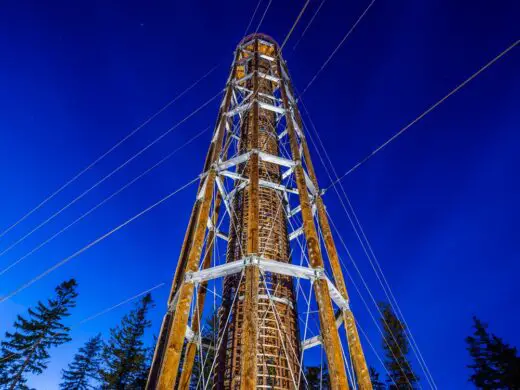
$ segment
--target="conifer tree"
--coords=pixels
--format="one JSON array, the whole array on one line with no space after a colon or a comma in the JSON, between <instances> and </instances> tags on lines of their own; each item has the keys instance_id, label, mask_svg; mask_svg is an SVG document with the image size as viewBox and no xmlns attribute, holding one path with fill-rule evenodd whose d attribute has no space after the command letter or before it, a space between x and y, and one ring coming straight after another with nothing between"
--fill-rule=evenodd
<instances>
[{"instance_id":1,"label":"conifer tree","mask_svg":"<svg viewBox=\"0 0 520 390\"><path fill-rule=\"evenodd\" d=\"M323 364L323 367L317 366L309 366L305 367L305 382L303 388L312 389L330 389L330 384L328 370L326 364Z\"/></svg>"},{"instance_id":2,"label":"conifer tree","mask_svg":"<svg viewBox=\"0 0 520 390\"><path fill-rule=\"evenodd\" d=\"M101 361L102 341L101 336L99 333L98 335L88 340L83 347L81 347L74 357L72 362L68 365L68 369L62 371L62 377L63 381L60 385L61 389L68 390L81 390L94 389L93 383L97 382L99 379L99 373Z\"/></svg>"},{"instance_id":3,"label":"conifer tree","mask_svg":"<svg viewBox=\"0 0 520 390\"><path fill-rule=\"evenodd\" d=\"M149 364L149 348L144 346L143 339L145 331L151 324L147 317L148 311L153 305L151 295L147 294L136 306L131 312L123 317L121 324L110 330L110 337L104 348L103 354L104 366L101 371L102 379L104 383L104 387L110 389L135 389L142 388L140 384L147 375Z\"/></svg>"},{"instance_id":4,"label":"conifer tree","mask_svg":"<svg viewBox=\"0 0 520 390\"><path fill-rule=\"evenodd\" d=\"M474 324L474 331L473 335L466 338L467 348L474 362L469 366L473 371L470 377L470 381L478 388L485 389L520 389L520 358L516 348L504 343L502 339L487 331L488 326L477 318L473 316Z\"/></svg>"},{"instance_id":5,"label":"conifer tree","mask_svg":"<svg viewBox=\"0 0 520 390\"><path fill-rule=\"evenodd\" d=\"M393 390L398 389L414 389L419 380L417 376L412 370L410 362L407 357L409 346L406 334L406 330L404 325L397 317L391 308L387 303L381 303L380 306L383 318L381 320L384 329L383 346L385 353L385 365L388 372L387 384L389 382L389 389Z\"/></svg>"},{"instance_id":6,"label":"conifer tree","mask_svg":"<svg viewBox=\"0 0 520 390\"><path fill-rule=\"evenodd\" d=\"M8 389L26 389L26 374L42 374L47 367L49 356L49 349L54 346L58 346L71 340L69 334L70 328L64 325L62 321L70 315L70 309L76 305L76 294L77 282L72 279L62 283L55 288L56 295L45 304L39 301L35 309L29 308L27 317L18 316L14 324L15 332L6 332L5 339L0 345L0 383Z\"/></svg>"},{"instance_id":7,"label":"conifer tree","mask_svg":"<svg viewBox=\"0 0 520 390\"><path fill-rule=\"evenodd\" d=\"M148 378L149 370L150 370L153 357L154 348L152 347L147 349L146 351L144 363L139 371L137 372L136 379L134 380L132 389L145 389Z\"/></svg>"},{"instance_id":8,"label":"conifer tree","mask_svg":"<svg viewBox=\"0 0 520 390\"><path fill-rule=\"evenodd\" d=\"M369 373L372 385L373 390L385 390L385 385L380 379L380 375L373 366L369 368Z\"/></svg>"}]
</instances>

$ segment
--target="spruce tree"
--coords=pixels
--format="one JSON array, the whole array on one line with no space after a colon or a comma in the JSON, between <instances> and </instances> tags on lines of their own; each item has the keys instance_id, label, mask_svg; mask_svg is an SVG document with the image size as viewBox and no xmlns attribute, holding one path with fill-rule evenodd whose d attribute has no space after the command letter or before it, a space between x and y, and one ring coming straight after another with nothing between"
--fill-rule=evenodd
<instances>
[{"instance_id":1,"label":"spruce tree","mask_svg":"<svg viewBox=\"0 0 520 390\"><path fill-rule=\"evenodd\" d=\"M83 347L81 347L74 357L72 362L68 365L68 369L62 371L62 382L60 385L61 389L68 390L81 390L94 389L93 383L99 381L99 372L101 361L102 341L101 336L99 333L98 335L88 340Z\"/></svg>"},{"instance_id":2,"label":"spruce tree","mask_svg":"<svg viewBox=\"0 0 520 390\"><path fill-rule=\"evenodd\" d=\"M502 339L487 331L488 326L477 318L473 316L474 324L474 331L473 335L466 338L467 348L474 362L469 366L473 371L470 377L470 381L478 388L485 389L520 389L520 358L516 348L504 343Z\"/></svg>"},{"instance_id":3,"label":"spruce tree","mask_svg":"<svg viewBox=\"0 0 520 390\"><path fill-rule=\"evenodd\" d=\"M69 334L70 328L64 325L62 321L70 315L70 309L76 305L76 294L77 282L72 279L62 283L55 288L56 295L45 304L39 301L36 307L28 309L28 317L18 316L14 324L15 332L6 332L5 339L0 345L0 383L8 389L26 389L26 374L42 374L47 367L49 356L49 349L54 346L58 346L71 340Z\"/></svg>"},{"instance_id":4,"label":"spruce tree","mask_svg":"<svg viewBox=\"0 0 520 390\"><path fill-rule=\"evenodd\" d=\"M149 348L145 347L142 339L146 329L152 324L147 318L148 311L153 305L151 295L147 294L136 306L131 312L123 317L121 324L110 330L110 338L104 348L103 354L104 366L101 371L102 379L104 383L104 387L110 389L139 389L144 378L146 378L149 365Z\"/></svg>"},{"instance_id":5,"label":"spruce tree","mask_svg":"<svg viewBox=\"0 0 520 390\"><path fill-rule=\"evenodd\" d=\"M150 370L153 357L154 347L150 348L147 348L144 363L141 368L137 373L134 381L132 389L145 389L148 378L149 370Z\"/></svg>"},{"instance_id":6,"label":"spruce tree","mask_svg":"<svg viewBox=\"0 0 520 390\"><path fill-rule=\"evenodd\" d=\"M380 375L373 366L369 368L369 373L373 389L374 390L385 390L385 385L380 379Z\"/></svg>"},{"instance_id":7,"label":"spruce tree","mask_svg":"<svg viewBox=\"0 0 520 390\"><path fill-rule=\"evenodd\" d=\"M404 325L397 317L391 308L387 303L380 303L382 317L381 321L384 329L383 342L383 346L385 353L385 366L388 372L388 376L387 381L391 390L400 389L414 389L419 380L416 374L412 370L410 362L407 357L409 350L409 346L406 334L406 330Z\"/></svg>"}]
</instances>

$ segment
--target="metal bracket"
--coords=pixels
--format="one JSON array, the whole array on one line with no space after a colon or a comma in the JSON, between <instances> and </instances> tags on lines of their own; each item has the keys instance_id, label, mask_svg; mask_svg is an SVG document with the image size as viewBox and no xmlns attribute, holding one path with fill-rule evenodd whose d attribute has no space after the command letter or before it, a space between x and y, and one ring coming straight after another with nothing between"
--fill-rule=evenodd
<instances>
[{"instance_id":1,"label":"metal bracket","mask_svg":"<svg viewBox=\"0 0 520 390\"><path fill-rule=\"evenodd\" d=\"M303 234L303 226L300 226L300 227L289 234L289 240L291 241Z\"/></svg>"},{"instance_id":2,"label":"metal bracket","mask_svg":"<svg viewBox=\"0 0 520 390\"><path fill-rule=\"evenodd\" d=\"M193 331L189 325L187 325L186 330L185 337L188 343L189 342L196 342L197 336Z\"/></svg>"},{"instance_id":3,"label":"metal bracket","mask_svg":"<svg viewBox=\"0 0 520 390\"><path fill-rule=\"evenodd\" d=\"M306 350L320 345L322 344L322 339L321 335L316 335L318 336L311 337L301 342L301 346L302 350ZM336 327L339 329L343 323L343 310L339 310L336 314Z\"/></svg>"}]
</instances>

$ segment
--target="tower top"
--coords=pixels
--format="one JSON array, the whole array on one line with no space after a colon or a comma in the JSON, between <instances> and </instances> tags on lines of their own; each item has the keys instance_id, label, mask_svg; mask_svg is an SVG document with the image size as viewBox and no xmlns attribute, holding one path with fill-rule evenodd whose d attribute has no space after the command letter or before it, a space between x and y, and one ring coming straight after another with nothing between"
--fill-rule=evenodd
<instances>
[{"instance_id":1,"label":"tower top","mask_svg":"<svg viewBox=\"0 0 520 390\"><path fill-rule=\"evenodd\" d=\"M253 33L246 36L240 41L238 45L240 46L249 41L256 39L260 39L270 43L274 45L278 48L279 46L276 40L270 36L266 34L260 33Z\"/></svg>"}]
</instances>

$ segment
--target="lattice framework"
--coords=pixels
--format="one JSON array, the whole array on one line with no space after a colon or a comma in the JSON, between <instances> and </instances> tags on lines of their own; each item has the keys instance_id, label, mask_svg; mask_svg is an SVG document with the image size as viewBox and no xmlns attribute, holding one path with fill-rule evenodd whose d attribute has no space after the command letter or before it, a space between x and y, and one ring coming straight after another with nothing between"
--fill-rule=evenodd
<instances>
[{"instance_id":1,"label":"lattice framework","mask_svg":"<svg viewBox=\"0 0 520 390\"><path fill-rule=\"evenodd\" d=\"M212 347L217 355L211 365L214 388L225 389L275 388L280 389L298 388L302 383L303 351L321 344L325 350L332 389L345 389L349 386L338 328L344 324L357 384L362 389L372 389L334 242L303 130L303 126L287 68L275 41L264 35L257 34L244 38L237 48L192 212L181 251L148 382L148 389L189 388L196 354L202 355L201 320L208 283L223 278L222 301L218 314L219 322L218 340ZM310 280L318 309L320 334L300 341L296 291L301 288L300 280ZM227 244L226 264L216 265L212 260L218 240ZM307 264L296 265L291 257L291 243L297 243L304 249ZM325 273L324 258L328 260L333 278ZM210 383L209 378L202 378L203 387ZM184 365L179 369L181 357Z\"/></svg>"}]
</instances>

